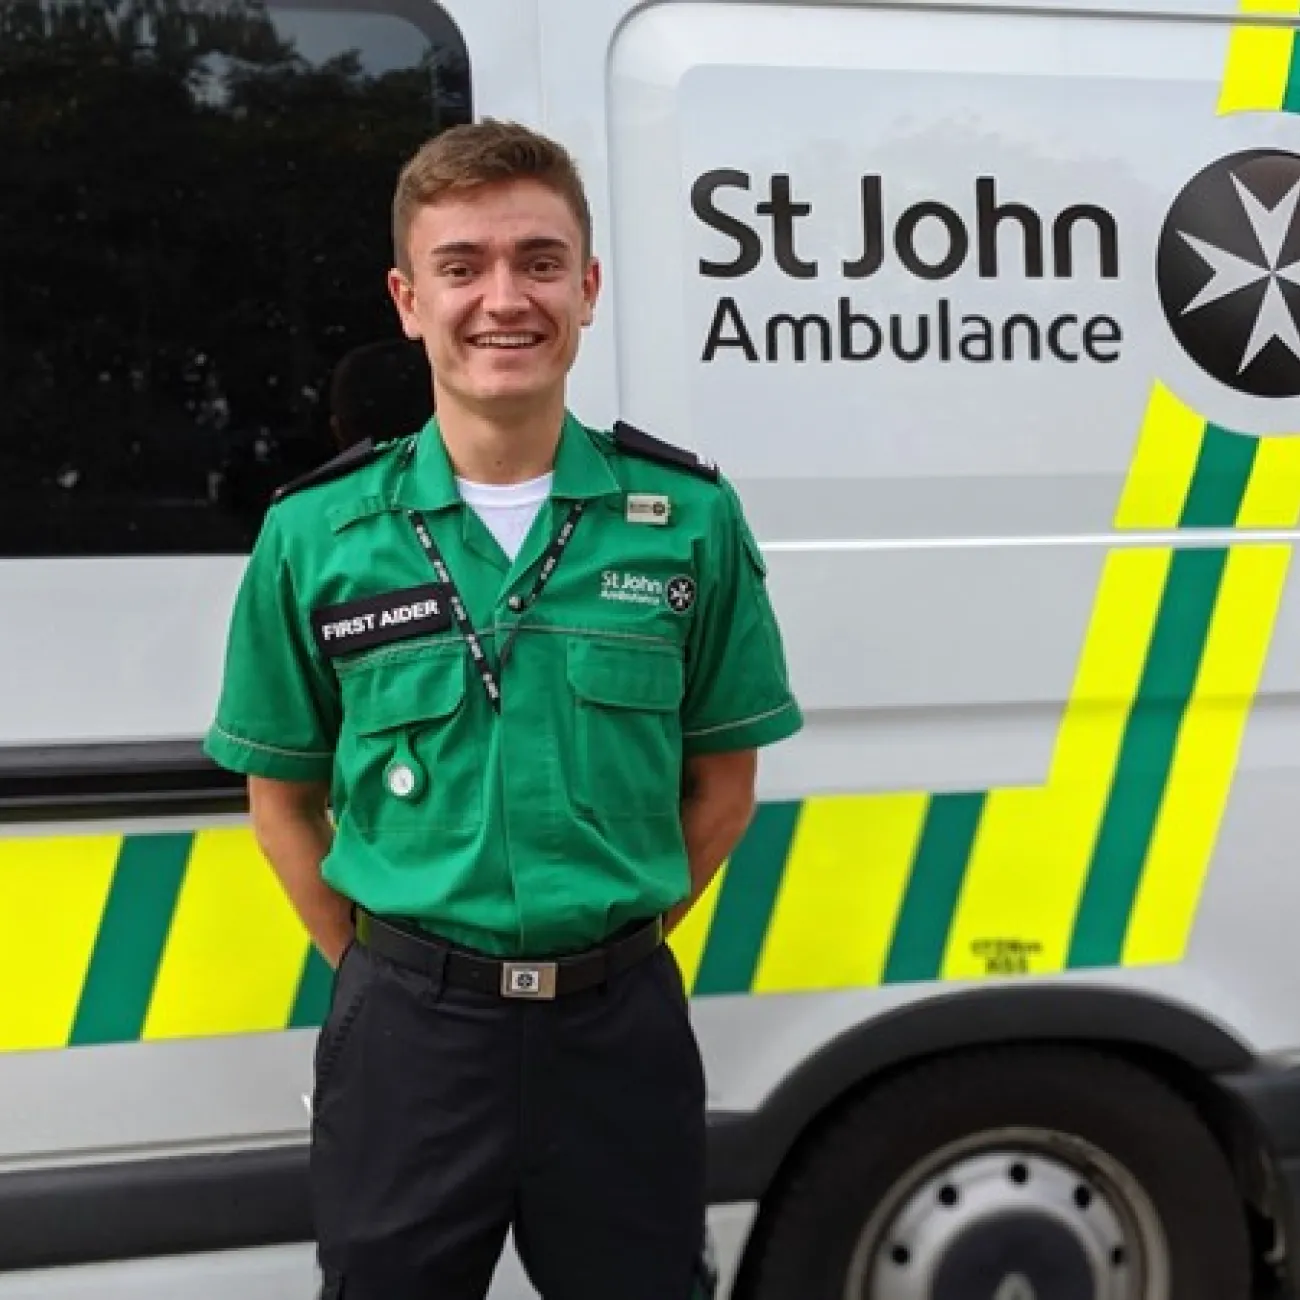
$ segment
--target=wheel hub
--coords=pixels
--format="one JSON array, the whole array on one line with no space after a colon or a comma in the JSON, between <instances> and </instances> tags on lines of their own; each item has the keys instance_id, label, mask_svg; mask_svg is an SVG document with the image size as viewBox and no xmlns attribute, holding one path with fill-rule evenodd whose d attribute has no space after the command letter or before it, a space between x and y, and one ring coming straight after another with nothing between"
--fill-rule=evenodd
<instances>
[{"instance_id":1,"label":"wheel hub","mask_svg":"<svg viewBox=\"0 0 1300 1300\"><path fill-rule=\"evenodd\" d=\"M928 1170L918 1170L875 1215L860 1240L850 1270L845 1300L1157 1300L1162 1288L1144 1289L1144 1256L1151 1253L1130 1201L1102 1171L1048 1150L985 1148L930 1161Z\"/></svg>"},{"instance_id":2,"label":"wheel hub","mask_svg":"<svg viewBox=\"0 0 1300 1300\"><path fill-rule=\"evenodd\" d=\"M989 1215L958 1234L941 1256L931 1291L934 1300L1060 1300L1097 1300L1098 1288L1094 1261L1082 1250L1074 1233L1068 1227L1036 1212Z\"/></svg>"}]
</instances>

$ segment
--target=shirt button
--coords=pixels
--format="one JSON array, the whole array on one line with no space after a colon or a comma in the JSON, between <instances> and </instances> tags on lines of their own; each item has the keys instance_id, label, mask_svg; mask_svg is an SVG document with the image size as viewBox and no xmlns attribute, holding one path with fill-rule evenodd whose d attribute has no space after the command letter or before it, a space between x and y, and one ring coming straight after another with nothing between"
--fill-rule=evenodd
<instances>
[{"instance_id":1,"label":"shirt button","mask_svg":"<svg viewBox=\"0 0 1300 1300\"><path fill-rule=\"evenodd\" d=\"M415 788L416 783L414 771L406 764L397 764L388 773L388 785L392 794L401 798L405 798L411 795Z\"/></svg>"},{"instance_id":2,"label":"shirt button","mask_svg":"<svg viewBox=\"0 0 1300 1300\"><path fill-rule=\"evenodd\" d=\"M519 595L513 595L507 600L508 608L513 612L519 613L524 608L524 601Z\"/></svg>"}]
</instances>

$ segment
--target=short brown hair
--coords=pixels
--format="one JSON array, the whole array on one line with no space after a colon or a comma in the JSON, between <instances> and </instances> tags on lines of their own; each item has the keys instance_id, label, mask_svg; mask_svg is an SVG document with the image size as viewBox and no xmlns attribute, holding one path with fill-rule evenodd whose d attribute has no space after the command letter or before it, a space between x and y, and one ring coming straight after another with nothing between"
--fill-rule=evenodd
<instances>
[{"instance_id":1,"label":"short brown hair","mask_svg":"<svg viewBox=\"0 0 1300 1300\"><path fill-rule=\"evenodd\" d=\"M481 122L453 127L426 142L402 168L391 207L395 265L407 275L411 270L408 243L410 229L417 212L443 196L494 183L529 179L544 184L565 200L580 225L584 260L592 253L592 224L589 206L577 166L568 151L558 143L520 124L486 119Z\"/></svg>"}]
</instances>

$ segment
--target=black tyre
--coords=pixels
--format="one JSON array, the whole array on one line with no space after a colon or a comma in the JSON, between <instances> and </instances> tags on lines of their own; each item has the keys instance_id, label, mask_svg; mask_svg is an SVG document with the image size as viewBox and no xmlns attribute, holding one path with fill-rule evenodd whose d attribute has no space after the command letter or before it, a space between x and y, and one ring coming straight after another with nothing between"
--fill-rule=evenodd
<instances>
[{"instance_id":1,"label":"black tyre","mask_svg":"<svg viewBox=\"0 0 1300 1300\"><path fill-rule=\"evenodd\" d=\"M1122 1060L1084 1049L1028 1047L935 1061L896 1077L856 1103L802 1151L765 1212L738 1287L739 1300L1246 1300L1250 1293L1250 1256L1243 1207L1225 1156L1189 1104L1157 1078Z\"/></svg>"}]
</instances>

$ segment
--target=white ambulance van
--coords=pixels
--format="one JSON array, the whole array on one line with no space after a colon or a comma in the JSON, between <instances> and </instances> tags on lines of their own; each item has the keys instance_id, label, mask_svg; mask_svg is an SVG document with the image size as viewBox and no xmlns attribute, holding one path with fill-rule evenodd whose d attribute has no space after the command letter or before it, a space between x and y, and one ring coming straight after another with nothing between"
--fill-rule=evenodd
<instances>
[{"instance_id":1,"label":"white ambulance van","mask_svg":"<svg viewBox=\"0 0 1300 1300\"><path fill-rule=\"evenodd\" d=\"M710 1190L722 1294L735 1300L1228 1300L1295 1291L1300 1264L1300 581L1300 87L1300 0L662 0L0 0L0 1300L307 1300L316 1287L304 1176L312 1050L330 982L251 842L240 786L201 760L234 590L271 487L331 455L322 409L331 368L348 349L397 332L385 294L387 207L397 166L427 134L480 115L535 123L573 147L589 185L608 286L574 379L572 406L593 424L622 418L716 459L738 487L763 548L807 729L765 755L754 826L674 943L689 982L710 1084ZM508 1260L496 1296L530 1294Z\"/></svg>"}]
</instances>

